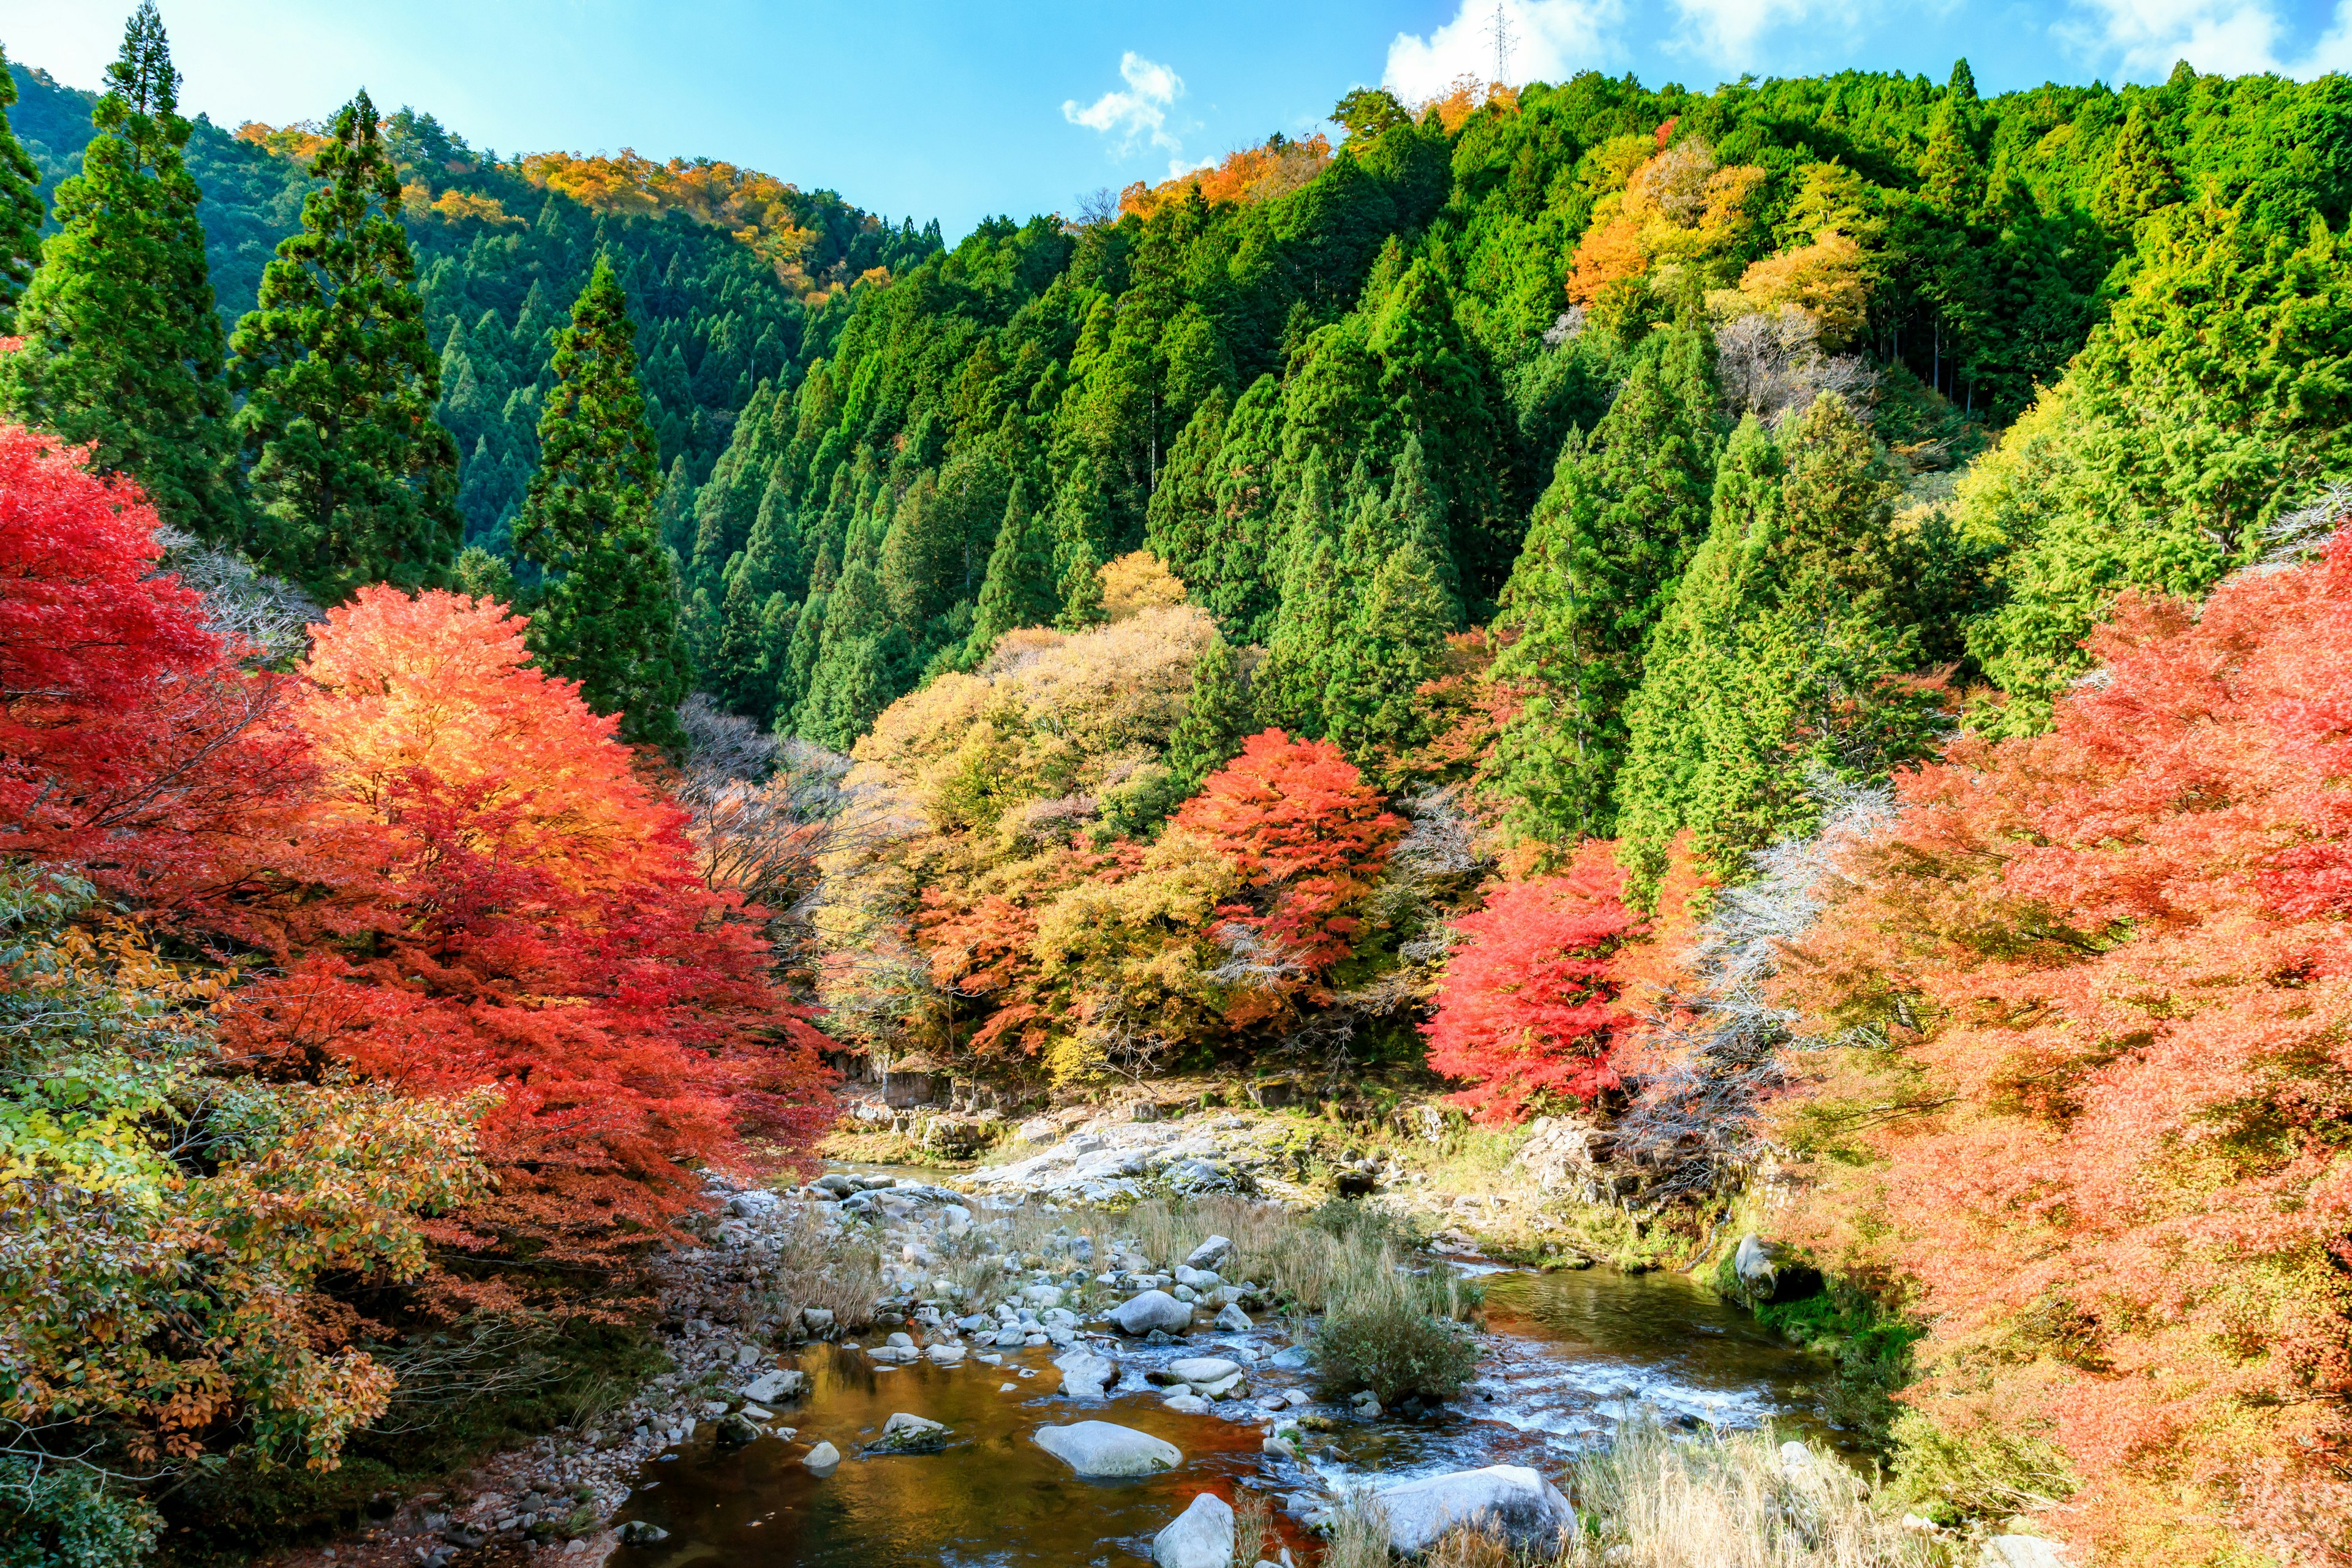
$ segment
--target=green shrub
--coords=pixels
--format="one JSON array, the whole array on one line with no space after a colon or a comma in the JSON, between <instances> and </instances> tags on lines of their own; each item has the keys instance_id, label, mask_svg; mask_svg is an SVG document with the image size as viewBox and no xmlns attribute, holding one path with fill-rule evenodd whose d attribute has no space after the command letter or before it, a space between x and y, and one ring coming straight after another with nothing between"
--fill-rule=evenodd
<instances>
[{"instance_id":1,"label":"green shrub","mask_svg":"<svg viewBox=\"0 0 2352 1568\"><path fill-rule=\"evenodd\" d=\"M1386 1405L1413 1395L1436 1402L1454 1397L1473 1374L1478 1354L1474 1338L1458 1321L1476 1311L1478 1293L1446 1268L1416 1275L1397 1268L1393 1254L1384 1246L1352 1268L1331 1295L1311 1346L1318 1388L1328 1396L1345 1396L1368 1388Z\"/></svg>"},{"instance_id":2,"label":"green shrub","mask_svg":"<svg viewBox=\"0 0 2352 1568\"><path fill-rule=\"evenodd\" d=\"M142 1499L112 1491L80 1469L37 1468L23 1458L0 1458L0 1568L136 1568L154 1545L161 1521Z\"/></svg>"},{"instance_id":3,"label":"green shrub","mask_svg":"<svg viewBox=\"0 0 2352 1568\"><path fill-rule=\"evenodd\" d=\"M1750 1303L1759 1323L1831 1358L1833 1374L1822 1400L1822 1413L1832 1421L1883 1452L1893 1447L1899 1409L1893 1395L1916 1377L1913 1348L1926 1331L1876 1296L1849 1281L1832 1279L1822 1289L1790 1301ZM1718 1268L1716 1286L1720 1292L1747 1301L1727 1258Z\"/></svg>"}]
</instances>

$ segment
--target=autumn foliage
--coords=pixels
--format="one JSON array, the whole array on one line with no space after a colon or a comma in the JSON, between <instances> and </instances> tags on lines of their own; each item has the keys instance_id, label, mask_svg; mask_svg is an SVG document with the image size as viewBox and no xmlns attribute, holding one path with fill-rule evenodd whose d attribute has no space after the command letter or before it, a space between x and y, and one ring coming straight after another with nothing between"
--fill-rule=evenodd
<instances>
[{"instance_id":1,"label":"autumn foliage","mask_svg":"<svg viewBox=\"0 0 2352 1568\"><path fill-rule=\"evenodd\" d=\"M394 1286L435 1310L610 1310L633 1258L702 1202L695 1167L788 1160L830 1115L815 1029L776 985L759 912L705 885L677 807L569 684L530 668L521 622L484 601L372 586L327 617L298 672L257 671L207 626L205 603L157 566L156 515L134 485L89 476L81 452L0 426L0 844L10 953L0 984L12 1005L0 1162L6 1418L102 1435L134 1467L247 1448L331 1468L347 1435L384 1410L393 1374L353 1344L368 1323L346 1295L363 1287L381 1315Z\"/></svg>"},{"instance_id":2,"label":"autumn foliage","mask_svg":"<svg viewBox=\"0 0 2352 1568\"><path fill-rule=\"evenodd\" d=\"M1483 908L1453 922L1460 942L1450 957L1433 1018L1426 1027L1431 1069L1471 1084L1453 1100L1484 1121L1517 1121L1542 1104L1588 1100L1619 1081L1612 1047L1633 1018L1622 1004L1615 956L1622 945L1642 934L1643 922L1622 902L1622 874L1608 858L1612 845L1596 841L1566 873L1497 883L1489 890Z\"/></svg>"},{"instance_id":3,"label":"autumn foliage","mask_svg":"<svg viewBox=\"0 0 2352 1568\"><path fill-rule=\"evenodd\" d=\"M1174 825L1229 858L1265 907L1235 907L1233 917L1314 967L1327 967L1345 957L1361 925L1352 911L1405 826L1330 742L1296 741L1272 729L1246 740L1240 756L1211 778L1174 817Z\"/></svg>"},{"instance_id":4,"label":"autumn foliage","mask_svg":"<svg viewBox=\"0 0 2352 1568\"><path fill-rule=\"evenodd\" d=\"M1933 1332L1918 1407L1966 1439L2038 1440L2053 1451L2051 1491L2081 1487L2062 1518L2105 1562L2204 1563L2249 1544L2297 1562L2345 1561L2352 1544L2352 533L2321 563L2226 583L2203 606L2128 595L2093 642L2105 678L2061 700L2052 732L2030 739L1959 741L1944 762L1901 780L1902 815L1890 840L1864 856L1790 971L1787 998L1854 1047L1830 1056L1788 1118L1788 1135L1814 1154L1807 1215L1828 1255L1909 1280Z\"/></svg>"},{"instance_id":5,"label":"autumn foliage","mask_svg":"<svg viewBox=\"0 0 2352 1568\"><path fill-rule=\"evenodd\" d=\"M610 719L588 711L572 684L530 668L521 622L496 605L436 591L412 597L379 585L333 612L317 634L296 719L321 770L315 811L369 847L366 897L341 910L335 947L292 954L284 974L245 991L231 1037L245 1051L315 1068L336 1063L428 1096L492 1083L500 1097L483 1126L483 1150L500 1177L495 1195L459 1211L445 1237L470 1247L501 1246L549 1264L610 1266L695 1201L691 1163L740 1162L747 1135L800 1143L815 1133L826 1111L815 1031L768 981L766 943L743 910L698 879L682 811L635 776Z\"/></svg>"}]
</instances>

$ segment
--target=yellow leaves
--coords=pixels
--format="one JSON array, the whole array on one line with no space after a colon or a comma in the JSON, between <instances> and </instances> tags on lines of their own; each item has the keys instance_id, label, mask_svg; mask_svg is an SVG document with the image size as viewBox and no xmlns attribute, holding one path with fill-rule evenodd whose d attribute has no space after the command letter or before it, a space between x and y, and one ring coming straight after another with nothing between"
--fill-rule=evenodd
<instances>
[{"instance_id":1,"label":"yellow leaves","mask_svg":"<svg viewBox=\"0 0 2352 1568\"><path fill-rule=\"evenodd\" d=\"M1806 311L1819 325L1823 348L1835 352L1854 339L1864 328L1870 290L1868 258L1857 242L1832 228L1813 243L1750 264L1727 301L1747 310L1771 312L1790 304Z\"/></svg>"},{"instance_id":2,"label":"yellow leaves","mask_svg":"<svg viewBox=\"0 0 2352 1568\"><path fill-rule=\"evenodd\" d=\"M1569 290L1575 301L1591 307L1651 272L1663 276L1670 269L1715 270L1747 245L1754 226L1753 207L1767 178L1764 170L1752 165L1720 166L1705 141L1691 136L1658 152L1652 137L1629 136L1612 139L1588 157L1587 184L1602 192L1574 256Z\"/></svg>"},{"instance_id":3,"label":"yellow leaves","mask_svg":"<svg viewBox=\"0 0 2352 1568\"><path fill-rule=\"evenodd\" d=\"M1112 624L1126 620L1147 609L1176 607L1186 603L1185 585L1148 550L1139 550L1114 560L1100 568L1104 613Z\"/></svg>"},{"instance_id":4,"label":"yellow leaves","mask_svg":"<svg viewBox=\"0 0 2352 1568\"><path fill-rule=\"evenodd\" d=\"M447 222L472 220L500 226L520 224L525 220L508 213L497 198L452 188L444 191L432 202L429 211Z\"/></svg>"}]
</instances>

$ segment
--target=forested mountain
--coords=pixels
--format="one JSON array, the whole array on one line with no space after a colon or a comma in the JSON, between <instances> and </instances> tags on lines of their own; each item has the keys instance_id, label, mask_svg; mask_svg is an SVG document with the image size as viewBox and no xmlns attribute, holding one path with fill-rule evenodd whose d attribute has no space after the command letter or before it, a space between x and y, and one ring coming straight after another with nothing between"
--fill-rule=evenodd
<instances>
[{"instance_id":1,"label":"forested mountain","mask_svg":"<svg viewBox=\"0 0 2352 1568\"><path fill-rule=\"evenodd\" d=\"M1073 568L1150 544L1233 639L1280 650L1285 623L1334 613L1285 594L1291 554L1327 534L1338 574L1302 572L1304 592L1345 605L1397 540L1421 539L1449 626L1554 616L1536 590L1571 495L1601 507L1591 547L1614 629L1564 627L1580 668L1615 660L1580 719L1614 765L1642 643L1683 560L1706 532L1716 453L1740 414L1773 418L1822 386L1843 386L1915 500L2053 385L2073 399L2110 399L2189 308L2221 311L2228 333L2341 282L2332 238L2352 200L2352 88L2179 73L2158 89L2057 88L1980 99L1964 64L1948 83L1860 73L1669 94L1596 75L1407 110L1380 92L1340 105L1341 150L1276 142L1211 174L1129 194L1117 222L989 224L886 290L858 300L819 369L752 400L677 542L705 682L742 711L844 747L927 671L972 666L998 626L974 621L992 569L1036 619L1068 611ZM1980 500L1912 567L1919 663L1967 660L2036 702L2069 648L2042 629L2037 584L2055 566ZM2142 526L2214 538L2192 577L2242 556L2270 500L2242 503L2203 478L2179 475ZM2325 425L2319 406L2269 400L2245 416L2242 458L2277 484L2326 465L2284 429ZM1576 785L1535 813L1550 828L1607 829L1614 811L1607 784ZM1517 660L1538 710L1551 700L1541 637ZM1600 423L1619 392L1663 376L1659 400ZM1654 560L1632 561L1605 536L1639 522ZM2005 571L2019 573L2022 602L1963 627L1990 609ZM1281 710L1268 714L1318 733L1335 716ZM2155 447L2096 459L2114 477ZM2078 374L2067 365L2113 316Z\"/></svg>"},{"instance_id":2,"label":"forested mountain","mask_svg":"<svg viewBox=\"0 0 2352 1568\"><path fill-rule=\"evenodd\" d=\"M509 157L477 152L427 114L404 109L386 120L432 340L443 356L438 417L459 441L459 500L468 539L504 543L537 456L535 430L551 378L549 334L562 323L600 253L610 252L641 326L640 353L664 468L682 486L706 478L758 382L793 383L809 360L826 353L860 278L901 272L940 247L936 226L890 225L824 191L808 193L765 175L708 161L664 165L635 158ZM315 128L246 125L233 133L199 118L185 150L188 168L202 191L206 260L225 327L251 308L276 243L296 228L320 138ZM11 65L20 95L10 121L40 172L43 195L79 168L97 94L61 87L44 71Z\"/></svg>"}]
</instances>

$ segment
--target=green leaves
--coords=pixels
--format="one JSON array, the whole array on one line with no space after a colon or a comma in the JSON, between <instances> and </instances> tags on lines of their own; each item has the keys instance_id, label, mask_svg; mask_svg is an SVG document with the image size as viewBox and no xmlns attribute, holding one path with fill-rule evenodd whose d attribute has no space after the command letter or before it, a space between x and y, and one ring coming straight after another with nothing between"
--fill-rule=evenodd
<instances>
[{"instance_id":1,"label":"green leaves","mask_svg":"<svg viewBox=\"0 0 2352 1568\"><path fill-rule=\"evenodd\" d=\"M304 200L301 230L281 242L263 278L257 308L238 322L231 379L247 398L234 423L251 464L248 479L256 508L250 533L251 553L333 603L371 581L414 589L445 581L459 543L454 441L431 415L438 395L438 360L426 335L407 237L399 218L401 187L373 107L364 91L338 112L311 173L326 183Z\"/></svg>"}]
</instances>

